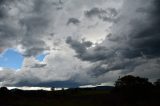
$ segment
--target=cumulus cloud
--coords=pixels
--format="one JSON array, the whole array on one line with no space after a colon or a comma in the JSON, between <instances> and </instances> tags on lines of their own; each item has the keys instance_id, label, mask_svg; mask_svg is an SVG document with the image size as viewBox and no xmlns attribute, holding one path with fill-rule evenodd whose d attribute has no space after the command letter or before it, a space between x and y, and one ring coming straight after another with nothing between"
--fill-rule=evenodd
<instances>
[{"instance_id":1,"label":"cumulus cloud","mask_svg":"<svg viewBox=\"0 0 160 106\"><path fill-rule=\"evenodd\" d=\"M44 35L47 30L47 27L49 27L50 17L49 18L49 13L50 13L52 8L50 3L49 2L45 2L42 0L31 0L27 1L21 0L23 1L16 0L10 1L12 0L8 0L6 1L2 1L0 5L1 8L3 8L1 13L0 34L1 39L2 39L0 44L1 48L5 49L6 48L17 48L17 46L21 47L21 49L24 49L22 53L26 56L34 56L41 53L42 52L47 49L47 46L45 42L44 41ZM1 14L4 13L6 14Z\"/></svg>"},{"instance_id":2,"label":"cumulus cloud","mask_svg":"<svg viewBox=\"0 0 160 106\"><path fill-rule=\"evenodd\" d=\"M153 17L159 17L159 14L156 12L159 11L159 6L152 8L157 5L157 1L148 1L146 2L142 0L138 1L134 1L126 0L124 3L122 8L117 22L113 24L112 30L112 34L106 37L106 39L100 44L92 48L87 49L82 46L83 44L79 43L75 43L76 41L69 42L72 48L76 51L78 56L77 57L84 61L97 62L99 63L92 69L91 68L91 73L96 76L103 75L106 73L110 71L122 70L122 75L128 74L131 73L137 69L137 67L145 68L144 64L146 64L144 57L148 61L147 65L148 64L152 63L152 58L158 58L160 53L159 54L159 49L157 49L159 46L159 36L158 38L159 32L159 28L157 27L157 23L159 23L159 19ZM101 9L95 8L91 10L86 12L86 16L90 17L95 16L99 16L106 13L106 11ZM83 47L82 51L78 51L79 47ZM154 74L150 74L150 76L154 77ZM140 10L146 10L144 11L138 11ZM138 74L138 71L135 72ZM143 7L142 5L141 3L143 3Z\"/></svg>"},{"instance_id":3,"label":"cumulus cloud","mask_svg":"<svg viewBox=\"0 0 160 106\"><path fill-rule=\"evenodd\" d=\"M10 69L0 69L0 81L2 85L11 86L77 86L83 84L94 84L107 82L112 83L120 76L128 74L132 74L150 78L151 80L155 80L160 75L158 70L160 65L159 62L160 51L159 36L159 24L160 20L159 6L160 2L157 0L91 0L48 0L0 0L0 52L1 52L8 48L15 48L25 57L22 67L18 72ZM35 59L35 56L46 52L47 54L43 62L40 62Z\"/></svg>"}]
</instances>

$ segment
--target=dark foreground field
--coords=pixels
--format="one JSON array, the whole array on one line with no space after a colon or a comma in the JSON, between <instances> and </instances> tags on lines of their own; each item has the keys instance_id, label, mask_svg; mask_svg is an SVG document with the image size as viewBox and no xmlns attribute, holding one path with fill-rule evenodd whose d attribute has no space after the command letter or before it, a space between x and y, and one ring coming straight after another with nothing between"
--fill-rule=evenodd
<instances>
[{"instance_id":1,"label":"dark foreground field","mask_svg":"<svg viewBox=\"0 0 160 106\"><path fill-rule=\"evenodd\" d=\"M0 106L105 106L103 105L108 106L160 106L160 94L159 90L155 90L147 94L143 95L131 95L133 96L127 95L110 90L106 90L86 89L73 89L75 90L59 91L20 91L22 90L10 91L4 92L0 94Z\"/></svg>"},{"instance_id":2,"label":"dark foreground field","mask_svg":"<svg viewBox=\"0 0 160 106\"><path fill-rule=\"evenodd\" d=\"M73 90L71 91L22 91L8 92L7 94L3 95L0 96L0 106L86 106L99 106L103 104L106 104L106 99L107 101L108 102L112 102L112 100L110 96L109 95L108 91L98 91L90 90L92 91L86 90L87 91L83 90L84 91L78 90Z\"/></svg>"}]
</instances>

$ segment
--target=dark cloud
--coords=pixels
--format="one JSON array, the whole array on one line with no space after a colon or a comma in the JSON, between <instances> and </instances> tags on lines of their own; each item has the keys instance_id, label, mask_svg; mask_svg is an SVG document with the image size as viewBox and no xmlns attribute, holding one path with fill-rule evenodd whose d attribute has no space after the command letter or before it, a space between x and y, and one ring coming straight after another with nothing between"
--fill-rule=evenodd
<instances>
[{"instance_id":1,"label":"dark cloud","mask_svg":"<svg viewBox=\"0 0 160 106\"><path fill-rule=\"evenodd\" d=\"M0 48L6 49L7 48L16 48L17 46L21 46L25 51L23 55L26 56L35 56L41 53L45 50L47 49L46 42L44 42L43 35L49 25L49 18L46 16L49 16L48 9L48 5L51 5L47 2L42 1L44 0L39 0L29 1L25 4L29 6L29 9L22 5L25 3L25 1L13 0L1 0L0 5L0 17L1 21L0 28L0 39L1 37L0 44ZM30 5L30 3L33 3L33 5Z\"/></svg>"},{"instance_id":2,"label":"dark cloud","mask_svg":"<svg viewBox=\"0 0 160 106\"><path fill-rule=\"evenodd\" d=\"M4 40L1 40L0 45L0 46L6 48L4 47L8 48L6 47L12 47L12 45L16 43L16 38L15 40L16 34L15 28L14 30L12 27L11 27L7 25L0 25L0 38ZM10 42L11 41L13 42Z\"/></svg>"},{"instance_id":3,"label":"dark cloud","mask_svg":"<svg viewBox=\"0 0 160 106\"><path fill-rule=\"evenodd\" d=\"M63 6L64 2L60 0L58 1L53 1L52 4L53 5L56 7L56 10L62 10L63 8Z\"/></svg>"},{"instance_id":4,"label":"dark cloud","mask_svg":"<svg viewBox=\"0 0 160 106\"><path fill-rule=\"evenodd\" d=\"M6 16L4 4L5 0L1 0L0 3L0 19L4 18Z\"/></svg>"},{"instance_id":5,"label":"dark cloud","mask_svg":"<svg viewBox=\"0 0 160 106\"><path fill-rule=\"evenodd\" d=\"M67 23L67 25L72 24L77 25L81 22L77 19L75 18L70 18Z\"/></svg>"},{"instance_id":6,"label":"dark cloud","mask_svg":"<svg viewBox=\"0 0 160 106\"><path fill-rule=\"evenodd\" d=\"M104 67L103 68L101 64L97 64L99 65L96 65L92 67L91 68L89 72L88 73L91 77L95 78L104 74L109 71L109 70Z\"/></svg>"},{"instance_id":7,"label":"dark cloud","mask_svg":"<svg viewBox=\"0 0 160 106\"><path fill-rule=\"evenodd\" d=\"M62 0L59 0L55 2L52 2L53 5L56 5L63 4Z\"/></svg>"},{"instance_id":8,"label":"dark cloud","mask_svg":"<svg viewBox=\"0 0 160 106\"><path fill-rule=\"evenodd\" d=\"M95 17L99 17L98 18L103 20L104 21L110 22L115 21L115 18L118 14L119 13L115 10L117 9L111 8L104 9L95 7L95 8L90 9L92 10L85 11L85 16L89 18Z\"/></svg>"},{"instance_id":9,"label":"dark cloud","mask_svg":"<svg viewBox=\"0 0 160 106\"><path fill-rule=\"evenodd\" d=\"M86 51L86 47L84 45L77 41L72 40L72 39L73 38L69 37L66 39L66 43L70 44L74 50L78 53L82 53Z\"/></svg>"},{"instance_id":10,"label":"dark cloud","mask_svg":"<svg viewBox=\"0 0 160 106\"><path fill-rule=\"evenodd\" d=\"M125 12L121 14L121 18L118 23L115 23L114 27L121 26L126 24L126 26L120 28L124 31L123 34L119 32L115 33L105 40L103 43L91 48L87 49L86 48L83 44L77 41L71 40L70 42L66 42L76 51L77 55L77 57L81 59L81 60L88 61L93 63L98 62L100 62L90 69L90 74L97 77L103 75L108 72L111 71L122 70L122 74L127 74L132 72L136 70L136 67L140 67L144 64L146 64L146 59L151 62L151 59L155 59L155 60L160 57L160 35L159 37L160 31L159 25L160 21L160 9L158 5L160 2L157 0L152 4L156 7L152 8L150 7L141 7L138 10L145 10L145 12L141 11L137 11L138 7L134 7L136 8L134 12L131 17L129 12ZM85 15L88 17L92 17L97 16L100 18L104 16L108 12L105 10L97 8L94 8L89 11L86 11ZM110 41L113 45L110 47L105 43ZM120 21L125 17L124 16L128 18L129 20ZM130 1L128 1L128 5L130 5L133 3ZM128 29L129 27L131 30L127 32L124 32ZM137 19L137 17L133 15L135 14L139 14ZM117 15L115 11L115 14L113 9L112 12L116 15ZM145 17L141 14L146 14ZM150 10L146 12L146 11L149 8ZM102 66L106 65L106 67L105 68ZM133 9L133 7L127 7ZM125 11L127 11L127 8L125 8Z\"/></svg>"},{"instance_id":11,"label":"dark cloud","mask_svg":"<svg viewBox=\"0 0 160 106\"><path fill-rule=\"evenodd\" d=\"M105 59L108 58L113 55L113 51L109 50L108 51L107 53L107 48L103 46L98 46L94 48L88 49L87 50L87 45L85 44L89 43L89 47L90 47L92 43L88 41L86 42L80 42L76 40L74 40L70 37L68 37L66 41L67 43L71 45L71 47L75 50L77 54L76 56L84 61L89 61L94 62L103 60L107 60Z\"/></svg>"},{"instance_id":12,"label":"dark cloud","mask_svg":"<svg viewBox=\"0 0 160 106\"><path fill-rule=\"evenodd\" d=\"M96 8L92 8L91 10L85 12L85 15L88 17L101 16L105 15L107 13L106 10L101 9L94 7Z\"/></svg>"},{"instance_id":13,"label":"dark cloud","mask_svg":"<svg viewBox=\"0 0 160 106\"><path fill-rule=\"evenodd\" d=\"M1 0L0 3L0 22L1 20L0 29L0 39L1 37L0 43L0 47L2 47L4 49L9 47L13 47L11 46L16 43L15 36L16 38L16 28L14 28L14 27L10 25L10 23L5 21L6 18L7 20L8 16L8 11L10 10L10 6L9 8L8 4L12 4L13 2L9 0Z\"/></svg>"},{"instance_id":14,"label":"dark cloud","mask_svg":"<svg viewBox=\"0 0 160 106\"><path fill-rule=\"evenodd\" d=\"M57 1L47 0L0 0L0 51L9 48L17 48L25 57L25 61L21 70L16 72L6 69L0 70L0 82L5 85L28 86L70 86L84 84L92 84L104 82L109 80L110 81L120 75L132 74L137 75L146 76L152 79L155 79L159 77L160 45L160 30L159 26L160 22L160 0L125 0L127 1L119 0L108 0L106 1L102 0L91 2L88 0L78 0L80 1L71 0L63 2L61 0ZM45 58L43 63L36 61L34 57L44 52L49 52ZM72 28L67 26L73 24ZM80 17L80 19L74 18L75 17ZM71 34L71 38L67 36ZM56 10L61 8L61 11ZM84 11L85 8L89 9ZM102 38L101 42L98 41ZM112 34L107 35L108 33Z\"/></svg>"},{"instance_id":15,"label":"dark cloud","mask_svg":"<svg viewBox=\"0 0 160 106\"><path fill-rule=\"evenodd\" d=\"M27 41L27 39L21 43L24 45L22 46L28 49L23 52L23 56L28 57L33 56L37 56L37 55L42 53L44 50L48 50L47 47L48 46L46 46L44 41L36 40L33 39L31 40L28 39Z\"/></svg>"},{"instance_id":16,"label":"dark cloud","mask_svg":"<svg viewBox=\"0 0 160 106\"><path fill-rule=\"evenodd\" d=\"M160 22L160 18L157 17L160 17L160 9L158 5L156 4L160 3L156 1L158 0L155 0L154 5L155 6L153 10L152 7L150 11L148 11L148 13L150 18L149 18L151 22L149 26L145 28L145 24L137 20L133 20L132 24L133 30L129 36L130 36L128 43L129 46L125 52L123 52L124 56L127 57L133 58L137 57L141 57L143 53L144 56L145 55L150 58L156 58L160 56L160 50L157 48L160 48L160 30L159 26ZM135 32L138 28L140 30L136 32Z\"/></svg>"},{"instance_id":17,"label":"dark cloud","mask_svg":"<svg viewBox=\"0 0 160 106\"><path fill-rule=\"evenodd\" d=\"M6 5L11 4L15 1L11 0L0 0L0 19L2 19L8 17L8 11L12 9Z\"/></svg>"},{"instance_id":18,"label":"dark cloud","mask_svg":"<svg viewBox=\"0 0 160 106\"><path fill-rule=\"evenodd\" d=\"M46 66L46 64L35 64L30 67L32 68L42 68Z\"/></svg>"},{"instance_id":19,"label":"dark cloud","mask_svg":"<svg viewBox=\"0 0 160 106\"><path fill-rule=\"evenodd\" d=\"M114 56L114 53L116 55L114 52L116 51L109 49L108 49L104 46L97 46L93 48L90 46L92 46L92 42L88 41L84 41L80 42L71 38L72 37L68 37L66 41L76 52L77 53L76 57L80 58L81 60L86 61L94 62L101 61L111 58L111 56ZM90 47L92 48L87 48Z\"/></svg>"},{"instance_id":20,"label":"dark cloud","mask_svg":"<svg viewBox=\"0 0 160 106\"><path fill-rule=\"evenodd\" d=\"M117 55L115 54L115 50L113 49L112 51L111 49L109 50L104 46L97 46L92 48L91 46L92 44L92 42L88 41L78 42L80 41L75 40L70 37L68 37L66 41L76 52L77 53L76 57L80 58L81 60L86 61L94 62L101 61L111 58L111 56ZM87 48L90 47L91 47L91 48Z\"/></svg>"}]
</instances>

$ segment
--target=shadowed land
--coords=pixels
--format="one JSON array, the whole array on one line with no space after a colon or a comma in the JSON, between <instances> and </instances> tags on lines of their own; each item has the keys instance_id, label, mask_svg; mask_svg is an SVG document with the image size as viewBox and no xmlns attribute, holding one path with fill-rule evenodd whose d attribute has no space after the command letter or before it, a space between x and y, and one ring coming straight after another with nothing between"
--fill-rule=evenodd
<instances>
[{"instance_id":1,"label":"shadowed land","mask_svg":"<svg viewBox=\"0 0 160 106\"><path fill-rule=\"evenodd\" d=\"M158 80L153 84L147 81L149 80L145 78L136 77L132 76L129 75L118 79L115 83L115 87L109 87L105 86L92 88L77 88L65 90L57 91L51 90L53 91L36 90L38 91L25 91L17 89L9 90L5 87L1 87L0 92L0 106L160 106L160 80Z\"/></svg>"}]
</instances>

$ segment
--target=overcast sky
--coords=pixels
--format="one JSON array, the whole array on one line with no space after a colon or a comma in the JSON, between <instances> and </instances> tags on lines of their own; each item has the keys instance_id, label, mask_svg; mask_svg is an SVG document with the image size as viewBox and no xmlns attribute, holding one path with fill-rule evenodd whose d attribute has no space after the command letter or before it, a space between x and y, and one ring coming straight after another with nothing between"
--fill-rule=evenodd
<instances>
[{"instance_id":1,"label":"overcast sky","mask_svg":"<svg viewBox=\"0 0 160 106\"><path fill-rule=\"evenodd\" d=\"M160 21L160 0L0 0L0 76L0 86L46 86L69 87L81 85L106 83L109 84L114 84L114 81L120 76L128 75L129 74L149 78L152 82L160 77Z\"/></svg>"}]
</instances>

